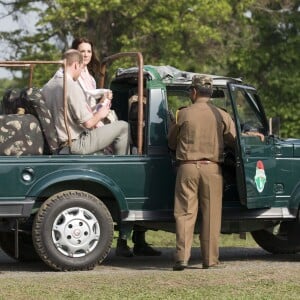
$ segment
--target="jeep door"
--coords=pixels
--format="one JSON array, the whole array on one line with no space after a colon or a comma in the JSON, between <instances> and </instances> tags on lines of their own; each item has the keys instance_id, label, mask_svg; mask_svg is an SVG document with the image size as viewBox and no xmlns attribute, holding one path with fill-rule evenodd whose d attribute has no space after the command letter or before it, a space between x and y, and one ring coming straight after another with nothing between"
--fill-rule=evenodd
<instances>
[{"instance_id":1,"label":"jeep door","mask_svg":"<svg viewBox=\"0 0 300 300\"><path fill-rule=\"evenodd\" d=\"M241 202L249 208L257 208L270 207L275 198L274 190L276 171L276 163L274 153L274 143L273 139L268 137L268 125L266 117L255 89L251 87L238 84L228 83L228 88L233 107L235 123L237 130L236 169L238 189Z\"/></svg>"}]
</instances>

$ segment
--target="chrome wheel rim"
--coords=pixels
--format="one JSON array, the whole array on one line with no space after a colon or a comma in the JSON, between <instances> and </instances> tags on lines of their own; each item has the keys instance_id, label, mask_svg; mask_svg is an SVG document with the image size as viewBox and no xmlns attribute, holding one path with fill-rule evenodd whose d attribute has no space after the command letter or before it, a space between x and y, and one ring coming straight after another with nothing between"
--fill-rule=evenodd
<instances>
[{"instance_id":1,"label":"chrome wheel rim","mask_svg":"<svg viewBox=\"0 0 300 300\"><path fill-rule=\"evenodd\" d=\"M70 257L81 257L85 256L94 250L99 242L100 234L100 228L99 223L94 214L88 210L83 208L77 207L73 207L65 210L60 213L55 220L52 227L52 239L55 246L58 251L64 255Z\"/></svg>"}]
</instances>

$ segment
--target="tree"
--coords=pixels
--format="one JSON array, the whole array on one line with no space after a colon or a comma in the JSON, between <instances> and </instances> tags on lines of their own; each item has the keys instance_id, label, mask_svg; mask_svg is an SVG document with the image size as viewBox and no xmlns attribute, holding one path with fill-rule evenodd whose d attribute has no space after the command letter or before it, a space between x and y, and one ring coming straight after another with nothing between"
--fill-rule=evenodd
<instances>
[{"instance_id":1,"label":"tree","mask_svg":"<svg viewBox=\"0 0 300 300\"><path fill-rule=\"evenodd\" d=\"M300 37L299 33L300 25L299 1L270 1L262 0L260 1L254 1L248 8L248 17L244 21L245 25L240 27L243 45L234 48L234 52L229 59L228 70L233 74L242 74L259 89L264 104L269 116L280 116L282 124L281 133L283 137L292 136L296 137L300 135L300 103L298 99L300 91L300 63L298 49L300 49Z\"/></svg>"},{"instance_id":2,"label":"tree","mask_svg":"<svg viewBox=\"0 0 300 300\"><path fill-rule=\"evenodd\" d=\"M99 58L121 51L139 51L143 53L146 64L163 65L170 65L190 71L243 77L247 81L259 88L268 115L279 115L283 121L282 134L296 136L300 134L299 114L292 108L299 107L297 99L300 87L298 50L299 48L299 1L295 0L186 0L153 1L149 0L48 0L44 1L30 0L0 1L0 3L15 19L33 10L37 13L36 31L33 35L19 29L13 32L0 32L0 36L13 45L12 58L33 59L58 59L63 51L69 47L74 36L85 36L94 41ZM39 74L39 84L48 79L50 75L43 70Z\"/></svg>"},{"instance_id":3,"label":"tree","mask_svg":"<svg viewBox=\"0 0 300 300\"><path fill-rule=\"evenodd\" d=\"M184 1L172 0L166 1L137 0L109 1L93 0L71 1L67 0L45 1L15 1L5 5L10 8L11 13L16 15L30 11L29 7L34 7L40 17L36 24L37 32L32 36L22 35L20 30L8 34L2 32L2 36L9 40L13 46L17 46L13 54L19 57L28 56L29 47L34 45L34 49L40 50L41 46L49 42L56 45L59 49L65 50L69 45L73 36L86 36L95 42L100 59L115 52L137 50L143 52L146 62L153 64L166 63L195 70L206 64L207 56L214 60L218 45L222 43L223 24L229 23L231 8L227 1L188 0ZM32 50L30 54L37 55ZM44 4L37 6L39 2Z\"/></svg>"}]
</instances>

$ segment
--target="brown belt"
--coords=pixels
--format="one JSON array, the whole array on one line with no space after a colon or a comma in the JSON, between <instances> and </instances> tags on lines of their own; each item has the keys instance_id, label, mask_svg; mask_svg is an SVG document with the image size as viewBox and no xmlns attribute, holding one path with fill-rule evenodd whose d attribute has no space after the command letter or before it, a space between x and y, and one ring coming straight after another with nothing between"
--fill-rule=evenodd
<instances>
[{"instance_id":1,"label":"brown belt","mask_svg":"<svg viewBox=\"0 0 300 300\"><path fill-rule=\"evenodd\" d=\"M185 164L207 164L214 163L212 164L217 164L219 163L215 162L205 159L200 159L202 160L183 160L177 161L178 165Z\"/></svg>"}]
</instances>

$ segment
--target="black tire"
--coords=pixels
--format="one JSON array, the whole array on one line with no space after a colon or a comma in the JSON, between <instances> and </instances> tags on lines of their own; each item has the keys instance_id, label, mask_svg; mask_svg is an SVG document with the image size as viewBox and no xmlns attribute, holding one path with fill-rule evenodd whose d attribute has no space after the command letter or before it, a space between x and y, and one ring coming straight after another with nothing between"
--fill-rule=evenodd
<instances>
[{"instance_id":1,"label":"black tire","mask_svg":"<svg viewBox=\"0 0 300 300\"><path fill-rule=\"evenodd\" d=\"M9 256L22 262L27 262L38 261L41 259L40 258L37 254L33 244L32 239L31 233L29 234L21 232L19 232L19 241L18 239L19 247L19 255L17 259L15 256L15 241L14 232L0 232L0 246L5 253Z\"/></svg>"},{"instance_id":2,"label":"black tire","mask_svg":"<svg viewBox=\"0 0 300 300\"><path fill-rule=\"evenodd\" d=\"M300 252L299 224L293 222L282 222L275 226L268 229L259 230L257 231L251 232L253 238L260 247L269 252L275 254L294 254Z\"/></svg>"},{"instance_id":3,"label":"black tire","mask_svg":"<svg viewBox=\"0 0 300 300\"><path fill-rule=\"evenodd\" d=\"M61 271L89 270L93 269L96 264L102 262L109 252L112 244L113 236L113 221L107 207L96 197L86 192L73 190L68 190L54 195L44 202L36 215L33 225L32 231L33 241L36 251L44 262L53 269Z\"/></svg>"}]
</instances>

